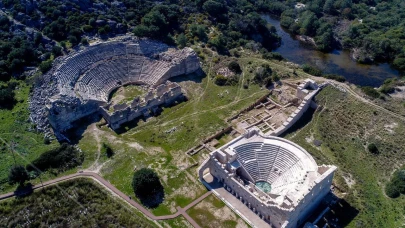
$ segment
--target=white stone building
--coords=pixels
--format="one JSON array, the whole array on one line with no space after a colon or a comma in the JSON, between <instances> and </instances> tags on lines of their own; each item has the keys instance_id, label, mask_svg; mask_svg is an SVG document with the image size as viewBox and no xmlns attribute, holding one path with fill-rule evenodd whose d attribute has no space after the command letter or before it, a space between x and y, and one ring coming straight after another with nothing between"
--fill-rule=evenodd
<instances>
[{"instance_id":1,"label":"white stone building","mask_svg":"<svg viewBox=\"0 0 405 228\"><path fill-rule=\"evenodd\" d=\"M206 170L230 192L270 226L275 227L297 227L303 224L322 200L329 192L336 166L318 166L310 154L295 143L279 137L263 135L254 129L235 139L211 153L209 158L204 162L199 171L200 178L204 182L203 176L207 174Z\"/></svg>"}]
</instances>

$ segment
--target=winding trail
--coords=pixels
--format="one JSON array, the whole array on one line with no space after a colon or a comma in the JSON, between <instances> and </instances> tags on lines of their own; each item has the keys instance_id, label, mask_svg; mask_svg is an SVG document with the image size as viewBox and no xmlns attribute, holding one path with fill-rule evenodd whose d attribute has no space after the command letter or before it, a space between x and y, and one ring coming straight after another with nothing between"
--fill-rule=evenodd
<instances>
[{"instance_id":1,"label":"winding trail","mask_svg":"<svg viewBox=\"0 0 405 228\"><path fill-rule=\"evenodd\" d=\"M148 210L125 194L119 190L106 180L97 173L91 172L85 171L87 172L81 172L61 177L45 182L44 181L42 185L40 184L35 185L31 188L34 190L45 188L52 185L69 180L82 177L91 178L98 182L105 188L116 195L129 204L137 209L152 220L164 220L173 219L181 215L193 226L196 228L200 228L200 226L188 215L186 211L197 204L201 201L213 193L210 190L183 208L181 207L177 207L177 212L171 215L157 216L154 215ZM3 200L14 197L16 192L10 192L0 196L0 201Z\"/></svg>"}]
</instances>

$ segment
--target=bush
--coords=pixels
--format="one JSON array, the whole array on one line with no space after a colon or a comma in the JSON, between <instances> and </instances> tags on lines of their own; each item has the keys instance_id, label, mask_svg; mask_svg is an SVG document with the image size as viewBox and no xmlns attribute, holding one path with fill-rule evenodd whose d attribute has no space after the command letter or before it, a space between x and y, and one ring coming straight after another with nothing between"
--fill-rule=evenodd
<instances>
[{"instance_id":1,"label":"bush","mask_svg":"<svg viewBox=\"0 0 405 228\"><path fill-rule=\"evenodd\" d=\"M276 72L273 72L272 75L272 81L276 82L280 81L280 78Z\"/></svg>"},{"instance_id":2,"label":"bush","mask_svg":"<svg viewBox=\"0 0 405 228\"><path fill-rule=\"evenodd\" d=\"M39 66L40 71L43 73L45 73L49 71L52 67L52 60L45 60L47 61L43 61Z\"/></svg>"},{"instance_id":3,"label":"bush","mask_svg":"<svg viewBox=\"0 0 405 228\"><path fill-rule=\"evenodd\" d=\"M52 53L53 53L55 57L57 57L61 55L62 55L62 47L57 46L54 46L52 49ZM65 43L66 42L61 43L61 45L63 46L62 44L66 44Z\"/></svg>"},{"instance_id":4,"label":"bush","mask_svg":"<svg viewBox=\"0 0 405 228\"><path fill-rule=\"evenodd\" d=\"M386 188L385 190L387 195L392 198L396 198L399 197L400 194L405 194L405 170L399 170L395 172L394 172L393 176L390 181L391 182L387 183Z\"/></svg>"},{"instance_id":5,"label":"bush","mask_svg":"<svg viewBox=\"0 0 405 228\"><path fill-rule=\"evenodd\" d=\"M367 150L371 153L375 154L379 154L379 151L377 147L374 143L370 143L367 148L369 149Z\"/></svg>"},{"instance_id":6,"label":"bush","mask_svg":"<svg viewBox=\"0 0 405 228\"><path fill-rule=\"evenodd\" d=\"M380 92L386 94L392 93L395 92L395 87L393 85L389 84L383 84L380 89Z\"/></svg>"},{"instance_id":7,"label":"bush","mask_svg":"<svg viewBox=\"0 0 405 228\"><path fill-rule=\"evenodd\" d=\"M302 67L303 71L309 74L316 76L320 76L322 75L322 71L316 67L306 64L305 63Z\"/></svg>"},{"instance_id":8,"label":"bush","mask_svg":"<svg viewBox=\"0 0 405 228\"><path fill-rule=\"evenodd\" d=\"M330 79L340 82L344 82L346 81L345 77L341 76L342 75L331 74L327 74L322 76L325 78Z\"/></svg>"},{"instance_id":9,"label":"bush","mask_svg":"<svg viewBox=\"0 0 405 228\"><path fill-rule=\"evenodd\" d=\"M392 183L388 183L386 186L386 187L385 191L388 197L392 198L396 198L400 196L400 193L396 187Z\"/></svg>"},{"instance_id":10,"label":"bush","mask_svg":"<svg viewBox=\"0 0 405 228\"><path fill-rule=\"evenodd\" d=\"M14 105L16 102L14 90L15 87L16 86L11 83L10 83L6 86L0 86L0 109L4 109L3 108L7 109L11 109Z\"/></svg>"},{"instance_id":11,"label":"bush","mask_svg":"<svg viewBox=\"0 0 405 228\"><path fill-rule=\"evenodd\" d=\"M284 60L283 56L280 54L276 52L268 52L264 54L261 56L265 59L272 60L270 59L280 60L278 61Z\"/></svg>"},{"instance_id":12,"label":"bush","mask_svg":"<svg viewBox=\"0 0 405 228\"><path fill-rule=\"evenodd\" d=\"M109 158L113 156L114 154L114 152L110 146L104 143L103 142L102 147L101 151L103 155L104 154Z\"/></svg>"},{"instance_id":13,"label":"bush","mask_svg":"<svg viewBox=\"0 0 405 228\"><path fill-rule=\"evenodd\" d=\"M226 84L228 79L223 75L219 75L221 74L217 75L216 76L214 80L214 83L220 86L222 86Z\"/></svg>"},{"instance_id":14,"label":"bush","mask_svg":"<svg viewBox=\"0 0 405 228\"><path fill-rule=\"evenodd\" d=\"M176 44L177 44L179 48L183 48L186 47L187 43L187 39L185 35L182 33L178 35L176 39Z\"/></svg>"},{"instance_id":15,"label":"bush","mask_svg":"<svg viewBox=\"0 0 405 228\"><path fill-rule=\"evenodd\" d=\"M269 86L272 82L272 76L273 72L269 65L266 64L261 67L258 68L255 73L254 81L258 84L262 86Z\"/></svg>"},{"instance_id":16,"label":"bush","mask_svg":"<svg viewBox=\"0 0 405 228\"><path fill-rule=\"evenodd\" d=\"M205 2L202 7L204 11L208 12L211 16L216 17L217 17L224 14L226 10L226 7L221 3L213 0L209 0Z\"/></svg>"},{"instance_id":17,"label":"bush","mask_svg":"<svg viewBox=\"0 0 405 228\"><path fill-rule=\"evenodd\" d=\"M228 68L235 73L241 73L242 71L240 65L235 61L233 61L228 64Z\"/></svg>"},{"instance_id":18,"label":"bush","mask_svg":"<svg viewBox=\"0 0 405 228\"><path fill-rule=\"evenodd\" d=\"M133 190L137 197L142 198L148 198L157 194L159 194L163 192L163 187L160 181L159 177L155 171L149 168L142 168L134 173L132 184Z\"/></svg>"},{"instance_id":19,"label":"bush","mask_svg":"<svg viewBox=\"0 0 405 228\"><path fill-rule=\"evenodd\" d=\"M49 145L51 142L49 138L48 137L44 137L44 143L45 145Z\"/></svg>"},{"instance_id":20,"label":"bush","mask_svg":"<svg viewBox=\"0 0 405 228\"><path fill-rule=\"evenodd\" d=\"M24 167L20 165L14 165L10 170L8 177L8 181L10 185L17 183L20 185L23 185L25 181L29 179L28 173Z\"/></svg>"},{"instance_id":21,"label":"bush","mask_svg":"<svg viewBox=\"0 0 405 228\"><path fill-rule=\"evenodd\" d=\"M82 38L81 40L81 44L84 45L88 45L89 44L87 39L86 38Z\"/></svg>"},{"instance_id":22,"label":"bush","mask_svg":"<svg viewBox=\"0 0 405 228\"><path fill-rule=\"evenodd\" d=\"M365 87L361 87L362 91L368 96L374 98L378 98L380 97L380 93L377 91L372 87L368 86L363 86Z\"/></svg>"}]
</instances>

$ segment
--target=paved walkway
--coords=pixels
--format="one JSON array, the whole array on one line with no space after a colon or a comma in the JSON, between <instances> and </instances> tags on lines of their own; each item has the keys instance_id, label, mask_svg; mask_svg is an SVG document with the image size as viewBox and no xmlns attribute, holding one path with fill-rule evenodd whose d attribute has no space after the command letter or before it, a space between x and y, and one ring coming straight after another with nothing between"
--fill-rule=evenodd
<instances>
[{"instance_id":1,"label":"paved walkway","mask_svg":"<svg viewBox=\"0 0 405 228\"><path fill-rule=\"evenodd\" d=\"M38 189L52 185L61 182L76 178L83 177L88 177L94 179L103 185L102 186L113 192L128 203L136 208L149 218L153 220L162 220L173 219L181 215L196 228L200 228L200 226L188 215L186 211L197 204L208 196L213 192L209 191L206 193L195 200L185 207L183 208L177 206L177 212L171 215L157 216L153 215L151 212L135 201L131 199L125 194L119 190L106 180L102 177L96 173L90 172L80 172L82 173L77 173L57 178L43 183L33 186L33 190ZM16 196L14 192L11 192L1 195L0 196L0 201L9 198Z\"/></svg>"},{"instance_id":2,"label":"paved walkway","mask_svg":"<svg viewBox=\"0 0 405 228\"><path fill-rule=\"evenodd\" d=\"M226 190L221 183L217 182L219 181L209 173L204 176L202 182L209 189L232 210L237 214L251 226L257 228L270 228L271 226L263 220L244 204L233 195Z\"/></svg>"}]
</instances>

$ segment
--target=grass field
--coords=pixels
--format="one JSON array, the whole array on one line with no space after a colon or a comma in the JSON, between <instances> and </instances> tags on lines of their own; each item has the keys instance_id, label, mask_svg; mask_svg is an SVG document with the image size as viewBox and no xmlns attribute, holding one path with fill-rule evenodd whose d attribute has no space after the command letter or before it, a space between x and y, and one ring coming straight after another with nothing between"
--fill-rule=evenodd
<instances>
[{"instance_id":1,"label":"grass field","mask_svg":"<svg viewBox=\"0 0 405 228\"><path fill-rule=\"evenodd\" d=\"M202 161L203 151L198 155L191 157L185 154L188 149L196 145L204 138L227 126L225 119L235 114L265 94L268 90L262 90L256 85L252 85L247 89L243 89L241 85L246 78L252 76L251 74L241 75L238 83L232 86L218 86L213 83L209 67L204 70L209 74L205 76L191 75L174 79L182 86L189 100L169 108L165 108L159 116L151 118L146 121L139 120L134 128L130 128L125 132L121 134L116 133L106 127L102 127L99 134L103 141L107 141L114 150L116 154L102 165L101 174L123 192L129 195L134 195L131 185L131 179L135 169L146 167L154 168L159 174L165 188L165 200L160 206L152 210L155 215L173 214L178 206L184 207L198 197L207 191L198 180L196 167L187 168ZM84 142L84 146L89 144Z\"/></svg>"},{"instance_id":2,"label":"grass field","mask_svg":"<svg viewBox=\"0 0 405 228\"><path fill-rule=\"evenodd\" d=\"M246 227L250 227L229 208L220 200L214 195L211 195L205 199L195 206L187 211L187 212L201 227L208 228L224 227L228 228L239 227L239 228Z\"/></svg>"},{"instance_id":3,"label":"grass field","mask_svg":"<svg viewBox=\"0 0 405 228\"><path fill-rule=\"evenodd\" d=\"M19 81L18 89L15 91L18 102L12 110L8 110L0 109L0 189L0 193L14 191L16 186L11 186L7 183L7 179L10 168L15 164L20 165L26 165L40 156L44 152L59 146L58 142L54 140L51 144L48 145L44 143L44 134L35 132L35 127L29 120L28 101L30 86L23 82ZM89 150L83 150L86 159L86 163L92 163L94 156L91 155ZM42 180L54 179L56 176L48 172L42 173ZM77 171L75 170L70 170L66 172L57 175L64 175ZM35 184L41 181L37 178L30 181ZM11 150L11 145L15 149ZM12 153L13 150L16 153Z\"/></svg>"},{"instance_id":4,"label":"grass field","mask_svg":"<svg viewBox=\"0 0 405 228\"><path fill-rule=\"evenodd\" d=\"M331 87L327 87L316 96L316 101L321 107L314 115L312 120L309 124L286 137L308 150L314 157L318 164L333 164L339 167L333 183L343 192L337 193L360 212L348 225L350 227L398 227L403 224L404 206L405 200L403 196L396 199L389 199L384 192L384 187L394 170L404 164L405 158L405 142L403 138L405 127L402 121L357 100L353 97L343 93ZM366 147L370 142L376 144L380 153L376 155L369 153ZM318 140L322 142L320 148L314 145L313 140Z\"/></svg>"},{"instance_id":5,"label":"grass field","mask_svg":"<svg viewBox=\"0 0 405 228\"><path fill-rule=\"evenodd\" d=\"M56 186L47 187L44 191L36 191L32 195L19 199L12 199L0 202L0 225L7 227L17 227L21 226L34 227L127 227L158 227L155 223L147 219L139 212L135 210L105 190L100 188L99 184L89 179L82 178L61 183Z\"/></svg>"},{"instance_id":6,"label":"grass field","mask_svg":"<svg viewBox=\"0 0 405 228\"><path fill-rule=\"evenodd\" d=\"M252 82L254 70L263 63L269 64L281 78L303 78L306 74L283 62L262 60L256 55L243 54L238 60L243 70L236 83L230 86L218 86L213 83L215 65L212 60L217 54L201 51L205 54L203 68L206 75L191 75L175 78L185 91L188 101L166 109L158 116L128 124L120 135L105 126L97 127L95 123L87 127L78 143L85 156L83 166L58 175L76 172L79 169L89 169L98 172L120 190L126 194L134 197L131 182L134 171L143 167L149 167L157 170L165 189L165 198L160 206L150 210L156 215L173 214L178 206L184 207L207 191L199 181L195 164L200 164L210 153L205 149L193 156L186 155L185 151L198 144L206 137L227 126L226 119L249 105L268 92ZM353 97L327 86L315 99L322 108L314 113L312 121L303 127L286 136L308 150L320 164L333 164L339 167L333 183L341 190L336 192L360 212L347 226L351 227L397 227L403 224L405 196L393 200L385 196L384 187L394 170L405 164L403 133L405 129L403 122L357 100ZM45 151L57 147L58 143L54 141L49 145L44 144L43 135L33 131L34 126L29 123L28 102L29 86L21 81L15 94L18 102L13 110L0 110L0 138L1 142L0 159L0 193L8 192L16 188L7 184L8 171L14 163L26 165ZM220 211L230 210L212 195L188 211L201 226L208 226L205 221L212 219L217 227L245 226L235 214L229 212L229 219L224 219ZM182 216L176 219L159 222L162 226L181 227L191 226ZM111 146L115 154L110 159L99 153L100 144L104 142ZM391 103L389 99L384 106L400 114L401 102ZM380 153L376 155L367 152L367 145L371 143L376 144ZM56 178L51 173L44 173L43 180ZM313 144L314 139L323 142L319 148ZM229 138L223 137L218 139L220 144L224 144ZM221 56L219 63L229 61L226 57ZM9 145L13 145L15 154L11 153ZM40 179L34 179L31 183L38 183ZM132 95L140 92L134 90ZM243 85L248 85L246 90Z\"/></svg>"}]
</instances>

